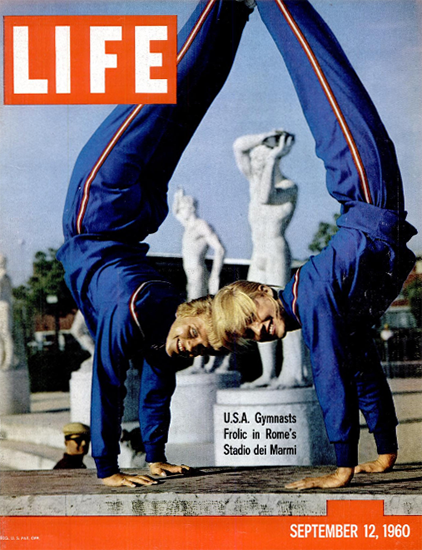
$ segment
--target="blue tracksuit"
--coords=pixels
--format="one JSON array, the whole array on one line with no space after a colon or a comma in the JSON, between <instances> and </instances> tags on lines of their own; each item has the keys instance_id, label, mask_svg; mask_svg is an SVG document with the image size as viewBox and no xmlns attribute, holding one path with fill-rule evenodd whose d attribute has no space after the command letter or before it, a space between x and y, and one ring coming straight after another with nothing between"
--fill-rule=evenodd
<instances>
[{"instance_id":1,"label":"blue tracksuit","mask_svg":"<svg viewBox=\"0 0 422 550\"><path fill-rule=\"evenodd\" d=\"M326 181L329 193L341 203L341 216L338 221L339 231L324 250L301 268L280 295L291 326L302 327L304 339L311 353L315 387L322 409L329 438L335 445L338 466L356 466L359 432L359 407L365 416L370 430L374 434L379 454L397 451L395 430L397 422L392 397L380 364L370 333L371 327L398 294L416 259L405 244L416 232L406 220L401 179L394 148L372 102L331 31L306 0L257 0L260 14L284 59L296 89L303 111L316 143L316 153L323 161L327 172Z\"/></svg>"},{"instance_id":2,"label":"blue tracksuit","mask_svg":"<svg viewBox=\"0 0 422 550\"><path fill-rule=\"evenodd\" d=\"M229 74L243 29L250 12L243 3L212 0L201 0L178 37L178 80L177 105L120 105L110 114L88 142L78 157L72 176L66 201L63 221L65 242L57 254L66 271L66 280L95 340L91 417L92 453L96 461L99 477L106 477L118 472L117 460L124 394L124 382L130 357L142 366L140 401L140 424L148 462L165 461L164 451L170 420L169 405L175 386L175 362L166 356L163 345L181 299L175 289L150 266L146 257L148 246L139 242L158 229L168 213L167 195L168 183L184 150L200 122Z\"/></svg>"}]
</instances>

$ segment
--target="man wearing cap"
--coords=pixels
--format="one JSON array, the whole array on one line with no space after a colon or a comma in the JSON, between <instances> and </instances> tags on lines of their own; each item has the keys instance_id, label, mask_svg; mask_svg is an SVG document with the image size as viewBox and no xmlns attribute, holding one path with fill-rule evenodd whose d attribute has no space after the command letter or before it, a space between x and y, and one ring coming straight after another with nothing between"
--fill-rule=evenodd
<instances>
[{"instance_id":1,"label":"man wearing cap","mask_svg":"<svg viewBox=\"0 0 422 550\"><path fill-rule=\"evenodd\" d=\"M90 429L88 426L78 422L75 422L64 425L63 429L66 451L64 454L62 459L55 465L53 469L85 469L86 466L83 461L84 456L88 453L90 441Z\"/></svg>"}]
</instances>

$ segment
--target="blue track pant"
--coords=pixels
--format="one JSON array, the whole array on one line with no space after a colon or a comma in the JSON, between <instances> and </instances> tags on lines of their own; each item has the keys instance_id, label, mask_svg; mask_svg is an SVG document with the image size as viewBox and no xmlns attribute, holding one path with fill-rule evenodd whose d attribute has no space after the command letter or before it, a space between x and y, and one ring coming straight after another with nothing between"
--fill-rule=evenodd
<instances>
[{"instance_id":1,"label":"blue track pant","mask_svg":"<svg viewBox=\"0 0 422 550\"><path fill-rule=\"evenodd\" d=\"M168 285L156 281L162 279L151 267L145 257L147 245L138 243L158 229L168 212L167 195L168 183L186 146L229 74L243 29L250 12L242 2L208 0L199 2L192 15L178 36L178 80L177 105L120 105L111 113L82 150L74 168L67 197L63 221L66 242L57 255L65 267L66 279L96 341L93 376L91 425L92 437L92 454L96 460L99 477L106 477L116 473L125 379L129 358L143 352L146 359L142 371L140 403L140 421L148 462L165 460L164 449L168 431L170 398L174 388L175 370L168 357L150 351L151 345L164 342L180 299L177 292Z\"/></svg>"},{"instance_id":2,"label":"blue track pant","mask_svg":"<svg viewBox=\"0 0 422 550\"><path fill-rule=\"evenodd\" d=\"M392 397L380 365L370 333L371 327L397 295L414 262L414 256L405 245L415 231L405 220L404 202L401 178L393 145L371 100L330 29L306 0L257 0L259 12L285 62L293 82L304 114L315 140L317 156L325 163L327 190L342 206L342 215L338 221L340 230L325 250L305 265L281 294L287 313L302 326L304 338L311 352L315 385L330 440L335 443L338 466L355 466L357 459L357 444L359 436L359 407L364 414L370 430L374 433L379 453L394 453L397 448L395 433L396 419Z\"/></svg>"}]
</instances>

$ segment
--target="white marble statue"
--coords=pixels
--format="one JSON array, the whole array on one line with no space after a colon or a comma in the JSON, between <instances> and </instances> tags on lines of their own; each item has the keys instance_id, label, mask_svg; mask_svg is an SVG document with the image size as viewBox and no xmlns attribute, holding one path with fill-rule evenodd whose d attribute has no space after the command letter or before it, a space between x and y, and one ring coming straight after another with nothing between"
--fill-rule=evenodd
<instances>
[{"instance_id":1,"label":"white marble statue","mask_svg":"<svg viewBox=\"0 0 422 550\"><path fill-rule=\"evenodd\" d=\"M214 294L219 290L220 273L223 265L225 250L213 228L204 220L198 217L196 200L191 195L185 195L183 189L179 189L175 192L173 204L173 213L176 218L184 227L182 242L182 249L183 265L187 279L187 297L189 301L208 294ZM205 262L205 258L210 248L214 250L212 269L209 275Z\"/></svg>"},{"instance_id":2,"label":"white marble statue","mask_svg":"<svg viewBox=\"0 0 422 550\"><path fill-rule=\"evenodd\" d=\"M80 345L82 349L90 353L90 356L82 362L79 369L72 372L70 383L70 399L71 421L81 421L87 425L91 425L91 391L93 364L95 349L95 343L88 329L82 313L78 310L74 318L70 331L70 333ZM138 417L139 388L140 382L139 372L131 366L127 371L125 384L127 391L125 398L123 421L130 422L137 421ZM127 439L122 439L122 463L127 467L137 467L143 464L135 463L134 458L136 453L127 442Z\"/></svg>"},{"instance_id":3,"label":"white marble statue","mask_svg":"<svg viewBox=\"0 0 422 550\"><path fill-rule=\"evenodd\" d=\"M13 303L11 280L7 273L7 261L5 257L0 254L0 370L6 371L18 368L20 363L19 356L15 348L14 339Z\"/></svg>"},{"instance_id":4,"label":"white marble statue","mask_svg":"<svg viewBox=\"0 0 422 550\"><path fill-rule=\"evenodd\" d=\"M11 281L7 273L7 259L0 253L0 415L25 414L30 412L30 386L24 340L21 328L14 320L13 311L13 298Z\"/></svg>"},{"instance_id":5,"label":"white marble statue","mask_svg":"<svg viewBox=\"0 0 422 550\"><path fill-rule=\"evenodd\" d=\"M274 130L267 133L238 137L233 146L237 166L249 182L250 190L249 218L253 247L250 267L248 273L248 280L261 282L274 287L285 287L291 276L291 254L285 233L294 213L297 201L298 189L297 185L283 174L280 167L280 160L289 153L294 143L294 136L282 130ZM276 378L276 341L258 344L262 363L263 373L258 379L243 385L250 387L270 386L275 387L293 387L309 385L307 362L300 331L289 332L283 342L283 365L280 375Z\"/></svg>"},{"instance_id":6,"label":"white marble statue","mask_svg":"<svg viewBox=\"0 0 422 550\"><path fill-rule=\"evenodd\" d=\"M185 195L183 188L179 188L175 193L172 208L173 213L177 220L183 225L184 229L182 240L182 251L183 265L187 280L187 301L192 300L208 294L215 294L220 286L220 273L224 262L225 250L218 236L208 222L198 217L196 200L191 195ZM192 367L185 372L190 373L203 372L204 368L208 372L214 371L218 366L218 371L226 371L230 367L228 358L221 363L214 357L208 358L208 362L204 363L204 357L197 357ZM209 273L204 260L210 248L214 251L211 273Z\"/></svg>"},{"instance_id":7,"label":"white marble statue","mask_svg":"<svg viewBox=\"0 0 422 550\"><path fill-rule=\"evenodd\" d=\"M95 344L93 339L87 328L84 318L79 309L76 314L71 327L70 332L75 339L84 350L89 352L90 356L86 360L82 362L79 370L86 372L91 372L93 365L93 359L95 348Z\"/></svg>"}]
</instances>

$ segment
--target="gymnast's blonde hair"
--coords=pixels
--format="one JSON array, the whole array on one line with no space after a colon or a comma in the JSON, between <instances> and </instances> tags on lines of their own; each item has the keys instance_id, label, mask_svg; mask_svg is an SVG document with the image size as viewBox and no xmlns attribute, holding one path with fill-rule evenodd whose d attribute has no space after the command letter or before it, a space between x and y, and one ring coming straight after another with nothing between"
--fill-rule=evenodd
<instances>
[{"instance_id":1,"label":"gymnast's blonde hair","mask_svg":"<svg viewBox=\"0 0 422 550\"><path fill-rule=\"evenodd\" d=\"M213 301L212 308L212 318L213 334L215 341L215 345L233 350L237 346L243 346L247 344L247 327L257 319L257 307L254 300L256 297L264 294L263 285L256 282L240 280L230 284L222 288L216 295ZM271 296L267 296L276 303L278 311L280 304Z\"/></svg>"},{"instance_id":2,"label":"gymnast's blonde hair","mask_svg":"<svg viewBox=\"0 0 422 550\"><path fill-rule=\"evenodd\" d=\"M177 309L176 314L177 317L189 317L202 316L211 318L212 301L213 297L211 294L206 296L202 297L180 304Z\"/></svg>"},{"instance_id":3,"label":"gymnast's blonde hair","mask_svg":"<svg viewBox=\"0 0 422 550\"><path fill-rule=\"evenodd\" d=\"M224 346L220 345L215 333L212 318L212 313L213 295L208 295L203 297L199 298L180 304L177 309L176 314L177 317L192 317L201 316L205 322L207 335L210 345L217 351L221 353L228 353L228 349L224 349Z\"/></svg>"}]
</instances>

